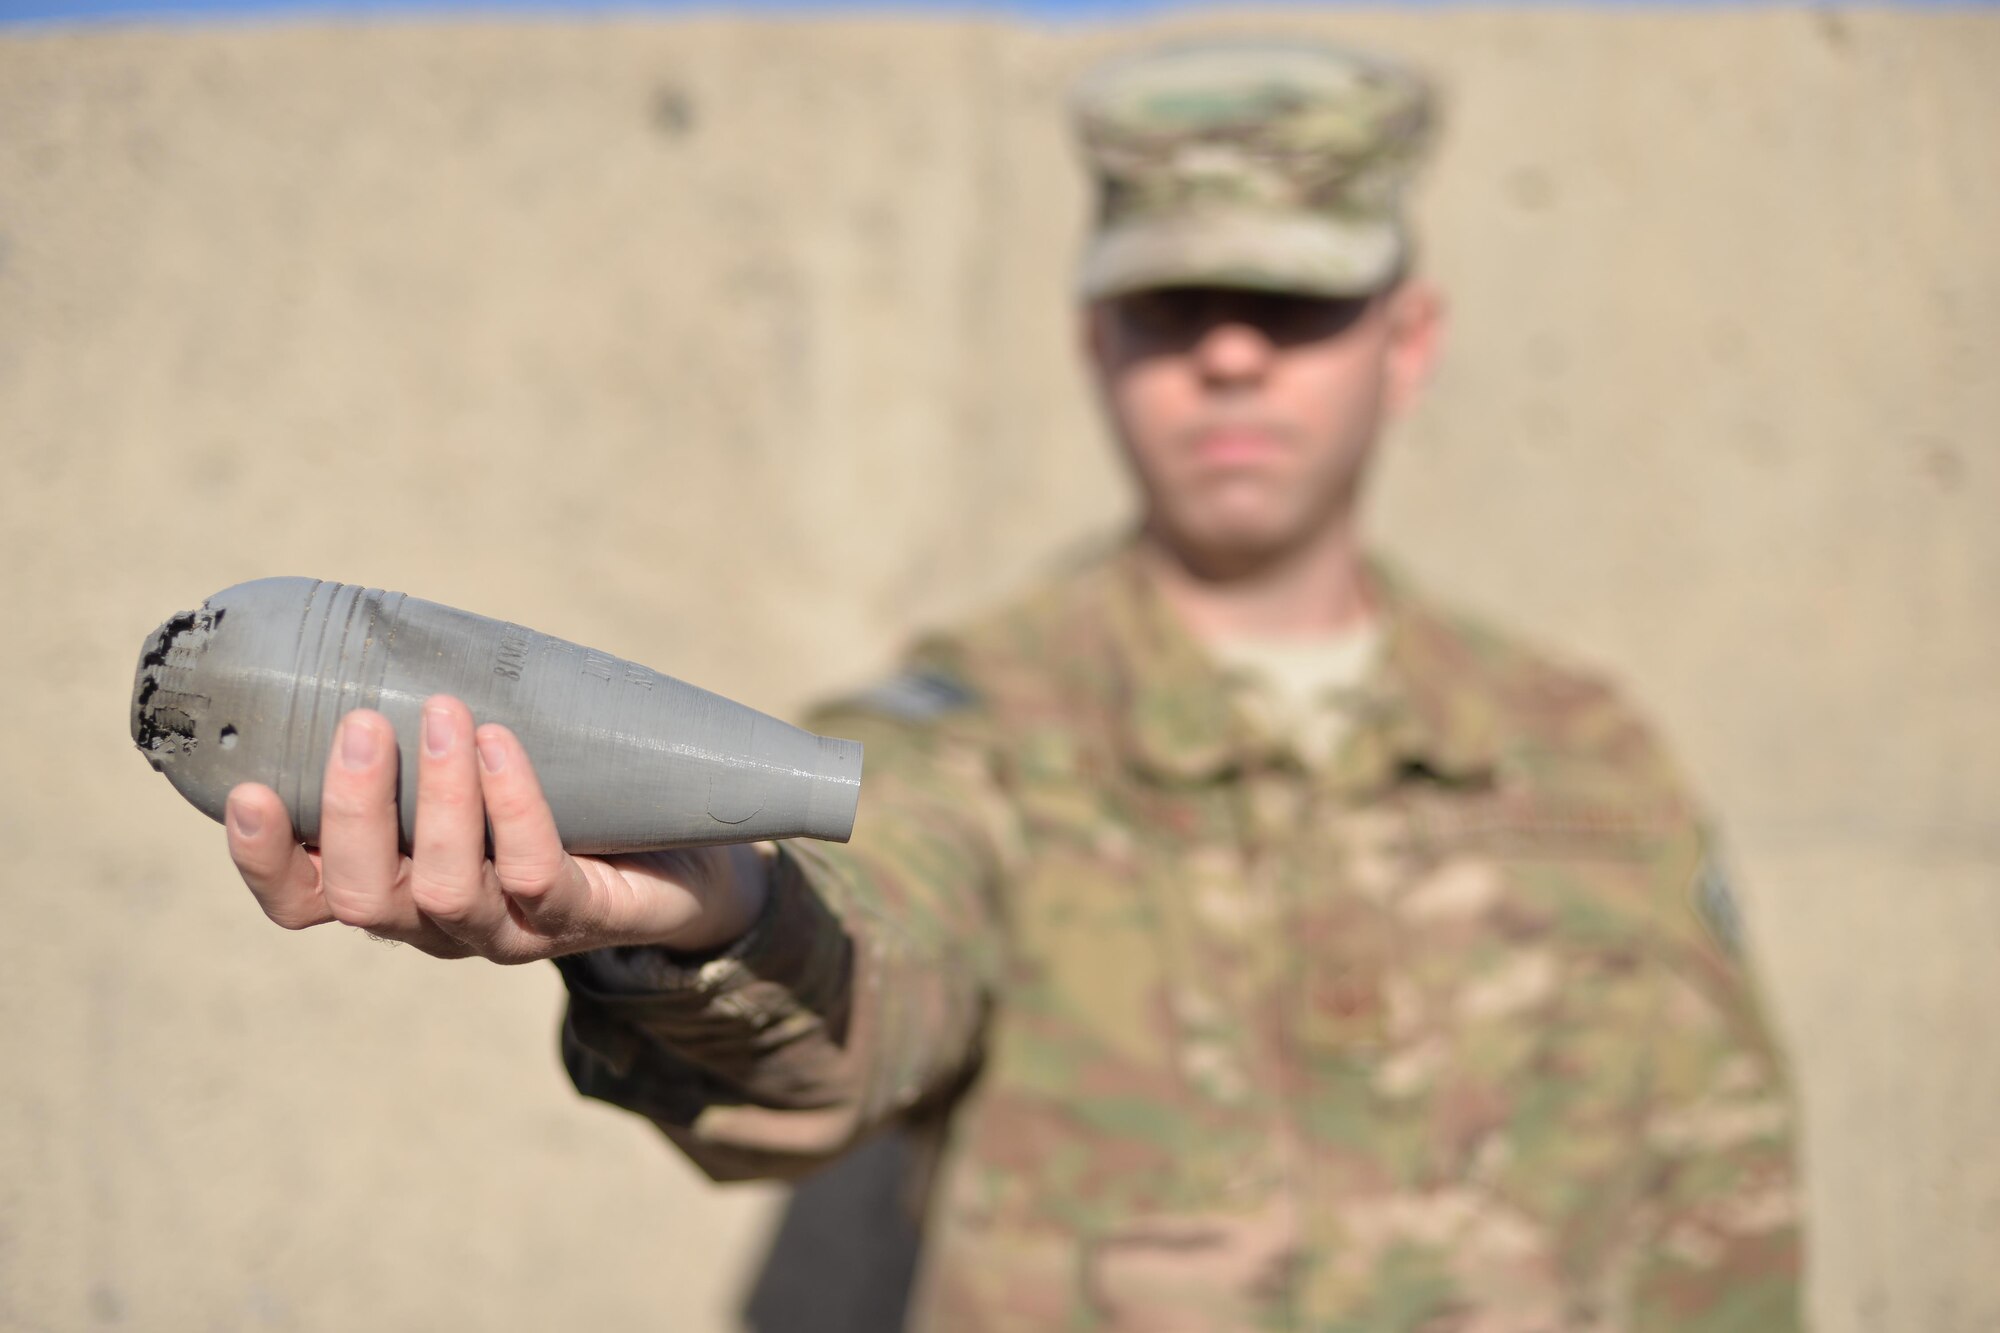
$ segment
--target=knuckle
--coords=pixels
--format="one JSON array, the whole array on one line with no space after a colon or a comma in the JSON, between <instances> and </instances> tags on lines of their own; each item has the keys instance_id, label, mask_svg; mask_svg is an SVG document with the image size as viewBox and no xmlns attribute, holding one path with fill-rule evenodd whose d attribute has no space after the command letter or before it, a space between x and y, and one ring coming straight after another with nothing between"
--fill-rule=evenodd
<instances>
[{"instance_id":1,"label":"knuckle","mask_svg":"<svg viewBox=\"0 0 2000 1333\"><path fill-rule=\"evenodd\" d=\"M453 922L463 917L467 909L466 897L455 888L421 877L412 880L410 887L412 899L419 910L430 917Z\"/></svg>"},{"instance_id":2,"label":"knuckle","mask_svg":"<svg viewBox=\"0 0 2000 1333\"><path fill-rule=\"evenodd\" d=\"M330 898L329 909L335 919L343 924L374 933L386 932L390 927L392 919L383 904L359 900Z\"/></svg>"},{"instance_id":3,"label":"knuckle","mask_svg":"<svg viewBox=\"0 0 2000 1333\"><path fill-rule=\"evenodd\" d=\"M446 922L459 923L469 918L475 906L475 893L463 884L430 876L418 875L411 879L411 893L416 906L426 915Z\"/></svg>"},{"instance_id":4,"label":"knuckle","mask_svg":"<svg viewBox=\"0 0 2000 1333\"><path fill-rule=\"evenodd\" d=\"M547 895L561 884L564 866L560 858L529 856L495 859L495 872L506 892L518 898L538 899Z\"/></svg>"},{"instance_id":5,"label":"knuckle","mask_svg":"<svg viewBox=\"0 0 2000 1333\"><path fill-rule=\"evenodd\" d=\"M300 931L325 923L326 916L311 908L279 907L267 904L265 910L268 917L281 928L290 931Z\"/></svg>"}]
</instances>

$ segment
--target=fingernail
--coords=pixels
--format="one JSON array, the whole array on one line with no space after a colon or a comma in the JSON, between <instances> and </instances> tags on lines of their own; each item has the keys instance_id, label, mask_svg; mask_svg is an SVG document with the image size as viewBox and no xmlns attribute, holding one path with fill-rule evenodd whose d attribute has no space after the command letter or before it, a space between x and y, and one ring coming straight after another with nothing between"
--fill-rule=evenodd
<instances>
[{"instance_id":1,"label":"fingernail","mask_svg":"<svg viewBox=\"0 0 2000 1333\"><path fill-rule=\"evenodd\" d=\"M505 769L507 758L505 747L497 738L488 736L478 738L477 748L481 766L487 773L497 773Z\"/></svg>"},{"instance_id":2,"label":"fingernail","mask_svg":"<svg viewBox=\"0 0 2000 1333\"><path fill-rule=\"evenodd\" d=\"M350 718L343 726L341 734L340 753L344 766L352 770L364 769L374 760L376 752L376 740L372 729Z\"/></svg>"},{"instance_id":3,"label":"fingernail","mask_svg":"<svg viewBox=\"0 0 2000 1333\"><path fill-rule=\"evenodd\" d=\"M426 710L423 722L423 733L425 749L431 758L442 758L448 754L454 739L454 720L446 709L439 708Z\"/></svg>"},{"instance_id":4,"label":"fingernail","mask_svg":"<svg viewBox=\"0 0 2000 1333\"><path fill-rule=\"evenodd\" d=\"M239 836L247 839L255 837L262 826L261 815L252 808L242 804L231 802L229 809L229 816Z\"/></svg>"}]
</instances>

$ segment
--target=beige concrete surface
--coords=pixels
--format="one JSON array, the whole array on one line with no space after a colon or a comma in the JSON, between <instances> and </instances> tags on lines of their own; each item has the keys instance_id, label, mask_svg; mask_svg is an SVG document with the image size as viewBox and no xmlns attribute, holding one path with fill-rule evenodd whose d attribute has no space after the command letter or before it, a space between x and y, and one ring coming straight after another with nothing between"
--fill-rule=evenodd
<instances>
[{"instance_id":1,"label":"beige concrete surface","mask_svg":"<svg viewBox=\"0 0 2000 1333\"><path fill-rule=\"evenodd\" d=\"M139 640L161 617L245 577L292 572L398 587L586 641L779 711L876 670L908 629L983 602L1123 505L1076 368L1064 285L1084 202L1058 117L1064 78L1130 30L1038 31L980 20L285 23L0 35L0 524L6 918L0 942L0 1329L727 1329L775 1196L707 1190L640 1122L573 1098L556 1065L554 971L437 963L336 928L287 937L260 919L228 867L221 838L131 752L125 710ZM1733 832L1761 957L1806 1090L1816 1309L1823 1330L1987 1333L2000 1326L2000 383L2000 13L1770 10L1702 13L1468 10L1230 22L1337 34L1419 55L1451 88L1451 131L1422 201L1430 260L1455 294L1456 344L1432 402L1392 450L1378 499L1381 538L1432 583L1620 671L1660 714Z\"/></svg>"}]
</instances>

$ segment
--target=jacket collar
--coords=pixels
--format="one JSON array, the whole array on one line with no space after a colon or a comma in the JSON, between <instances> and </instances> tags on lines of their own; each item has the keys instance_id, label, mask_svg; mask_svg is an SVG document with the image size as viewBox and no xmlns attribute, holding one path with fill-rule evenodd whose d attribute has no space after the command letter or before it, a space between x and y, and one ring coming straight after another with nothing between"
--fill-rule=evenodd
<instances>
[{"instance_id":1,"label":"jacket collar","mask_svg":"<svg viewBox=\"0 0 2000 1333\"><path fill-rule=\"evenodd\" d=\"M1489 778L1499 758L1499 709L1469 633L1429 606L1401 575L1372 558L1367 569L1385 627L1384 652L1357 700L1358 726L1331 769L1335 784L1346 789L1376 789L1415 771L1455 784ZM1258 738L1233 702L1234 693L1226 677L1158 592L1131 543L1110 561L1107 620L1119 683L1120 734L1128 762L1154 777L1174 783L1200 783L1267 760L1269 743Z\"/></svg>"}]
</instances>

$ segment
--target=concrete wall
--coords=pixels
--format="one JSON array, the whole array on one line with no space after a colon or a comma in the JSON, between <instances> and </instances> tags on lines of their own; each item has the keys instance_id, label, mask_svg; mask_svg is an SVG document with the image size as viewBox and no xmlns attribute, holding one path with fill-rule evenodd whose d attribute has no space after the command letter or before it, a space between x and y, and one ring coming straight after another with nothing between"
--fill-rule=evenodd
<instances>
[{"instance_id":1,"label":"concrete wall","mask_svg":"<svg viewBox=\"0 0 2000 1333\"><path fill-rule=\"evenodd\" d=\"M0 778L6 893L0 964L0 1328L726 1329L774 1196L709 1191L637 1121L572 1098L556 1066L554 971L441 964L338 928L285 937L256 914L209 827L130 751L125 710L139 640L163 616L242 578L296 572L404 588L615 650L779 711L876 668L910 627L978 604L1124 505L1076 368L1064 284L1083 202L1058 117L1065 77L1130 31L1041 32L973 20L707 20L264 26L0 34L0 529L9 743ZM1456 296L1457 344L1431 405L1395 447L1378 499L1381 538L1434 584L1620 670L1655 707L1733 831L1762 960L1806 1088L1817 1309L1823 1329L1971 1333L2000 1325L2000 798L2000 156L2000 13L1467 11L1278 19L1419 55L1452 89L1451 132L1423 200L1433 264Z\"/></svg>"}]
</instances>

